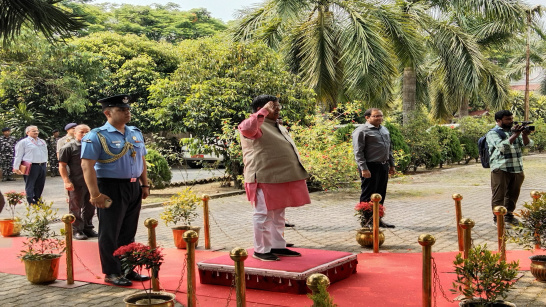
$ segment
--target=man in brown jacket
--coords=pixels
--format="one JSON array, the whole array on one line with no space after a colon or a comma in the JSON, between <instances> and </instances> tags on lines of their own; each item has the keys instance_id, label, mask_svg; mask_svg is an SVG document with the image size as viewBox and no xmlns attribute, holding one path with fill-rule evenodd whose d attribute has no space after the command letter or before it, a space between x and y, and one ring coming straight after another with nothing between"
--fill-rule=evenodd
<instances>
[{"instance_id":1,"label":"man in brown jacket","mask_svg":"<svg viewBox=\"0 0 546 307\"><path fill-rule=\"evenodd\" d=\"M253 221L254 227L254 252L253 257L263 261L279 261L278 256L301 256L300 253L287 249L283 235L285 224L285 208L301 206L310 203L306 182L308 175L302 164L294 142L286 129L278 122L281 106L277 97L269 95L260 95L254 99L252 104L253 114L239 125L243 155L245 184L247 197L254 207Z\"/></svg>"}]
</instances>

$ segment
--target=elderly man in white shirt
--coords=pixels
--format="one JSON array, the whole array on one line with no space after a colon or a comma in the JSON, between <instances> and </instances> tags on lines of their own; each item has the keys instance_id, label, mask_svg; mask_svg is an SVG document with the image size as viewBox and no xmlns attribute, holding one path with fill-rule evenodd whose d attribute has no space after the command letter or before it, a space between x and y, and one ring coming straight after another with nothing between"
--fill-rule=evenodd
<instances>
[{"instance_id":1,"label":"elderly man in white shirt","mask_svg":"<svg viewBox=\"0 0 546 307\"><path fill-rule=\"evenodd\" d=\"M46 142L38 137L39 133L39 130L37 126L28 126L25 130L27 137L19 141L15 147L15 155L13 165L13 171L18 174L22 174L25 182L25 190L28 204L36 204L41 197L45 183L47 166L48 154ZM23 173L20 169L21 163L31 169Z\"/></svg>"}]
</instances>

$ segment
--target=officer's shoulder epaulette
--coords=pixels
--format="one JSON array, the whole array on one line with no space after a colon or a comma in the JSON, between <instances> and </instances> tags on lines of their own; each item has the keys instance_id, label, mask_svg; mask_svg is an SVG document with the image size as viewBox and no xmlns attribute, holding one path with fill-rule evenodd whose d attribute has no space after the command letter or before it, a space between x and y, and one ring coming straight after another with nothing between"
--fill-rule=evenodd
<instances>
[{"instance_id":1,"label":"officer's shoulder epaulette","mask_svg":"<svg viewBox=\"0 0 546 307\"><path fill-rule=\"evenodd\" d=\"M128 129L133 130L141 132L141 130L135 126L127 126L127 128L130 128Z\"/></svg>"}]
</instances>

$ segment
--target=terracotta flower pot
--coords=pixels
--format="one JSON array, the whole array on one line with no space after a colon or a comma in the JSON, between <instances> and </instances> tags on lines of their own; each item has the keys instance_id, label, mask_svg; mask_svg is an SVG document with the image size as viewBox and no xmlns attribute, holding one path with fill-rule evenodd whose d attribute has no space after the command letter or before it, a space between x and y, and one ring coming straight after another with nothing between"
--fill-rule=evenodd
<instances>
[{"instance_id":1,"label":"terracotta flower pot","mask_svg":"<svg viewBox=\"0 0 546 307\"><path fill-rule=\"evenodd\" d=\"M197 232L198 236L199 236L200 227L190 226L178 226L172 228L174 241L175 246L179 249L186 249L186 243L183 238L183 234L188 230L192 230L196 232ZM196 248L197 246L197 242L196 242Z\"/></svg>"},{"instance_id":2,"label":"terracotta flower pot","mask_svg":"<svg viewBox=\"0 0 546 307\"><path fill-rule=\"evenodd\" d=\"M153 292L150 294L151 302L149 302L147 293L139 293L130 295L125 297L124 301L127 307L138 306L166 307L175 307L175 300L176 296L174 294L166 292Z\"/></svg>"},{"instance_id":3,"label":"terracotta flower pot","mask_svg":"<svg viewBox=\"0 0 546 307\"><path fill-rule=\"evenodd\" d=\"M52 282L56 280L58 276L59 266L61 255L59 254L54 254L53 258L49 259L39 260L24 260L26 276L29 281L34 284L39 284L48 283Z\"/></svg>"},{"instance_id":4,"label":"terracotta flower pot","mask_svg":"<svg viewBox=\"0 0 546 307\"><path fill-rule=\"evenodd\" d=\"M536 255L529 257L531 261L530 270L533 276L540 282L546 282L546 255Z\"/></svg>"}]
</instances>

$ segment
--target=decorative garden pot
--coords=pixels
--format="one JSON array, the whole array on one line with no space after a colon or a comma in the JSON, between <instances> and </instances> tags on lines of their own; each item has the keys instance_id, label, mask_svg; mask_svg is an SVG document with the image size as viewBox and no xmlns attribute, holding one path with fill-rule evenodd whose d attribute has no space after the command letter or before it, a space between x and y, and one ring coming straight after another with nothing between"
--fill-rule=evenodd
<instances>
[{"instance_id":1,"label":"decorative garden pot","mask_svg":"<svg viewBox=\"0 0 546 307\"><path fill-rule=\"evenodd\" d=\"M0 232L3 237L5 237L16 236L20 234L21 228L21 224L18 222L12 219L1 219L0 222Z\"/></svg>"},{"instance_id":2,"label":"decorative garden pot","mask_svg":"<svg viewBox=\"0 0 546 307\"><path fill-rule=\"evenodd\" d=\"M483 299L477 298L473 298L475 299L468 299L461 302L459 304L460 307L480 307L484 306L491 307L518 307L514 304L509 302L498 300L500 301L496 301L492 304L484 305L484 303L486 303Z\"/></svg>"},{"instance_id":3,"label":"decorative garden pot","mask_svg":"<svg viewBox=\"0 0 546 307\"><path fill-rule=\"evenodd\" d=\"M546 255L536 255L529 257L531 261L530 270L533 276L540 282L546 282Z\"/></svg>"},{"instance_id":4,"label":"decorative garden pot","mask_svg":"<svg viewBox=\"0 0 546 307\"><path fill-rule=\"evenodd\" d=\"M34 284L39 284L48 283L52 282L56 280L58 276L59 266L61 255L59 254L53 254L51 259L37 260L24 260L26 276L29 281Z\"/></svg>"},{"instance_id":5,"label":"decorative garden pot","mask_svg":"<svg viewBox=\"0 0 546 307\"><path fill-rule=\"evenodd\" d=\"M362 247L373 247L373 230L369 228L362 228L358 230L357 229L356 240ZM382 230L380 230L379 233L379 247L383 244L385 240L385 236Z\"/></svg>"},{"instance_id":6,"label":"decorative garden pot","mask_svg":"<svg viewBox=\"0 0 546 307\"><path fill-rule=\"evenodd\" d=\"M198 236L199 236L200 227L190 226L178 226L172 228L174 241L175 246L179 249L186 249L186 243L183 238L183 234L188 230L192 230L196 232L197 232ZM195 246L197 246L197 241Z\"/></svg>"},{"instance_id":7,"label":"decorative garden pot","mask_svg":"<svg viewBox=\"0 0 546 307\"><path fill-rule=\"evenodd\" d=\"M124 301L127 307L138 306L166 307L175 307L175 300L176 296L174 294L166 292L152 292L150 295L151 300L150 301L147 293L139 293L130 295L125 297Z\"/></svg>"}]
</instances>

